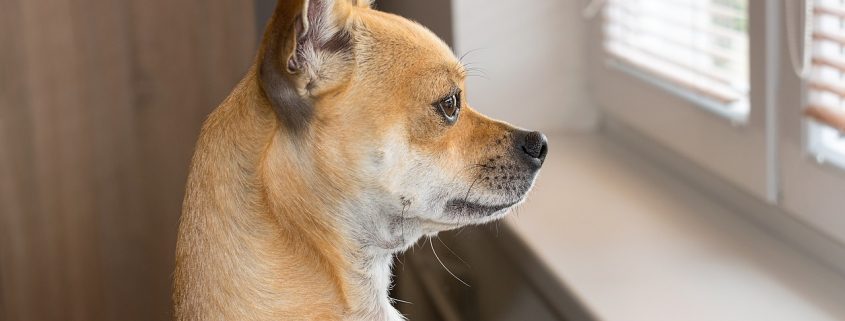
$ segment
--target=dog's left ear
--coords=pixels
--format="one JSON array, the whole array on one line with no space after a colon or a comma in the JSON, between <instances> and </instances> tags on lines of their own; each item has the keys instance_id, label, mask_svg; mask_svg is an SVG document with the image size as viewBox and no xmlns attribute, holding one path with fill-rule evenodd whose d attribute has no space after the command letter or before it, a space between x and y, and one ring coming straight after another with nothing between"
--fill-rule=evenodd
<instances>
[{"instance_id":1,"label":"dog's left ear","mask_svg":"<svg viewBox=\"0 0 845 321\"><path fill-rule=\"evenodd\" d=\"M369 6L369 0L279 0L273 16L266 29L259 54L259 80L261 87L279 117L289 130L296 132L306 127L313 113L313 102L316 97L337 85L349 71L354 59L352 51L353 42L350 30L350 14L354 6Z\"/></svg>"}]
</instances>

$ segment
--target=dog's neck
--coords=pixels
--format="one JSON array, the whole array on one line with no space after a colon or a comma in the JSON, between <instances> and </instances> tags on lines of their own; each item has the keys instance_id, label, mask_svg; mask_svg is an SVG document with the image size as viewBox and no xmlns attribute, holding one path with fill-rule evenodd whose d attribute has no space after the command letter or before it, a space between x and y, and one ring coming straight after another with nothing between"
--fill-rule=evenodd
<instances>
[{"instance_id":1,"label":"dog's neck","mask_svg":"<svg viewBox=\"0 0 845 321\"><path fill-rule=\"evenodd\" d=\"M348 319L353 320L401 320L400 316L392 306L388 294L393 256L400 243L391 233L391 217L380 212L392 205L377 202L379 198L362 195L371 192L360 186L350 177L336 176L327 177L325 173L345 173L351 170L326 167L339 166L342 162L332 163L328 160L338 159L338 155L314 155L314 148L284 134L280 134L273 137L262 165L262 185L266 187L267 198L272 216L277 220L283 231L297 237L297 246L307 246L326 263L327 272L335 275L337 286L348 304ZM329 150L340 150L329 146L322 146ZM330 144L325 141L311 144Z\"/></svg>"},{"instance_id":2,"label":"dog's neck","mask_svg":"<svg viewBox=\"0 0 845 321\"><path fill-rule=\"evenodd\" d=\"M270 107L259 97L252 71L235 91L207 121L197 147L183 212L177 255L174 298L178 320L227 318L254 320L311 316L316 319L371 320L402 320L401 315L392 307L388 295L393 254L409 242L402 233L397 240L388 227L394 222L381 222L390 216L379 215L385 204L372 204L360 195L351 195L355 182L346 177L326 177L328 171L321 166L333 166L317 156L306 151L301 141L285 135Z\"/></svg>"}]
</instances>

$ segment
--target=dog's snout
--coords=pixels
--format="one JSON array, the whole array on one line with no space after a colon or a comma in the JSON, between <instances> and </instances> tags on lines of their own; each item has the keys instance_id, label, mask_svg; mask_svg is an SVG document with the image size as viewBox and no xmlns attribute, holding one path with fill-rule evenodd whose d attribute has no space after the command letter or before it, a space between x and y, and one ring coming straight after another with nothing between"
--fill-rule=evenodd
<instances>
[{"instance_id":1,"label":"dog's snout","mask_svg":"<svg viewBox=\"0 0 845 321\"><path fill-rule=\"evenodd\" d=\"M523 132L522 138L517 141L517 148L521 150L525 158L531 163L539 167L544 161L548 151L548 145L546 136L540 132L534 131L529 132Z\"/></svg>"}]
</instances>

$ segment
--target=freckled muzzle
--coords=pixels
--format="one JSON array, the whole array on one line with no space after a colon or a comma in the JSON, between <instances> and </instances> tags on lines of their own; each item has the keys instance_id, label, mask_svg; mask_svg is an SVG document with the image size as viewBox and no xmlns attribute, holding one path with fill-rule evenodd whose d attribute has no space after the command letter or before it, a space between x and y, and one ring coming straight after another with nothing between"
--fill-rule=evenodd
<instances>
[{"instance_id":1,"label":"freckled muzzle","mask_svg":"<svg viewBox=\"0 0 845 321\"><path fill-rule=\"evenodd\" d=\"M490 216L513 206L523 199L532 186L534 179L545 160L548 150L547 138L541 132L514 130L495 140L496 145L510 142L510 146L504 149L504 153L491 156L481 163L476 177L467 192L465 197L448 201L446 205L446 211L454 215L476 217Z\"/></svg>"},{"instance_id":2,"label":"freckled muzzle","mask_svg":"<svg viewBox=\"0 0 845 321\"><path fill-rule=\"evenodd\" d=\"M544 161L548 151L547 139L541 132L516 130L505 136L506 141L511 141L510 153L506 152L503 157L498 155L487 160L480 172L482 184L489 190L499 193L506 197L515 197L522 198L530 188L534 178Z\"/></svg>"}]
</instances>

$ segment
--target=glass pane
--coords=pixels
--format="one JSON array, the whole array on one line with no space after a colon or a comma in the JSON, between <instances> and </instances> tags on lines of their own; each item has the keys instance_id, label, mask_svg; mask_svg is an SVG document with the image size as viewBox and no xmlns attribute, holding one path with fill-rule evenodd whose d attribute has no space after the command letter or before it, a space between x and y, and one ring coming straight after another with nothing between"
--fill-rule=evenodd
<instances>
[{"instance_id":1,"label":"glass pane","mask_svg":"<svg viewBox=\"0 0 845 321\"><path fill-rule=\"evenodd\" d=\"M808 82L808 105L823 108L845 114L845 0L815 0L815 13L813 19L814 42L812 47L813 63L812 73ZM812 123L808 126L808 135L810 151L815 154L819 161L829 162L845 167L845 137L839 132L822 124Z\"/></svg>"},{"instance_id":2,"label":"glass pane","mask_svg":"<svg viewBox=\"0 0 845 321\"><path fill-rule=\"evenodd\" d=\"M746 119L749 111L748 97L749 85L748 34L747 0L609 0L605 13L605 49L619 61L645 72L657 81L671 84L698 97L716 102L720 113L732 113L734 118Z\"/></svg>"}]
</instances>

